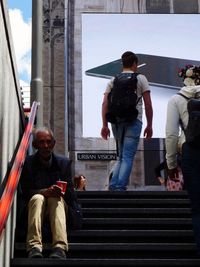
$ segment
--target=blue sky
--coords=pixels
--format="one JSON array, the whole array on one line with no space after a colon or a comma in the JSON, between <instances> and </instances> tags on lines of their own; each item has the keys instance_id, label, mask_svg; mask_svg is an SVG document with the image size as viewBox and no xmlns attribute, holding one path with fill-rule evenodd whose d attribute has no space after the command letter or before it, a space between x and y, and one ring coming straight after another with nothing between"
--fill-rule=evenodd
<instances>
[{"instance_id":1,"label":"blue sky","mask_svg":"<svg viewBox=\"0 0 200 267\"><path fill-rule=\"evenodd\" d=\"M31 68L31 27L32 5L32 1L26 0L8 0L7 4L8 4L10 19L13 39L17 64L20 80L20 86L30 86Z\"/></svg>"},{"instance_id":2,"label":"blue sky","mask_svg":"<svg viewBox=\"0 0 200 267\"><path fill-rule=\"evenodd\" d=\"M24 95L24 107L30 107L30 90L31 68L31 37L32 23L31 19L32 13L32 1L28 0L8 0L7 3L9 10L10 21L13 41L14 45L17 65L19 75L20 85L23 91Z\"/></svg>"},{"instance_id":3,"label":"blue sky","mask_svg":"<svg viewBox=\"0 0 200 267\"><path fill-rule=\"evenodd\" d=\"M22 11L23 17L26 22L29 21L32 15L32 0L6 0L8 1L8 5L9 9L18 9Z\"/></svg>"}]
</instances>

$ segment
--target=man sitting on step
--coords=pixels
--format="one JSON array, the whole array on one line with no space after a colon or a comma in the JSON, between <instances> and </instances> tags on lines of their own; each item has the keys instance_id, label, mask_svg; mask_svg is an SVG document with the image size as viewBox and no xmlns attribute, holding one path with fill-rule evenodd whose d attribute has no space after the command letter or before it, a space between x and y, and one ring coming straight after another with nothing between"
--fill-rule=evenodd
<instances>
[{"instance_id":1,"label":"man sitting on step","mask_svg":"<svg viewBox=\"0 0 200 267\"><path fill-rule=\"evenodd\" d=\"M33 136L33 146L37 151L34 155L28 156L25 161L21 176L20 183L22 194L26 200L28 212L27 248L28 256L30 258L43 258L42 249L43 249L42 238L42 228L43 222L47 216L51 227L52 239L52 250L49 258L66 258L66 253L68 250L67 229L66 225L69 225L68 217L69 213L67 211L76 206L78 206L77 199L71 177L71 161L67 158L63 156L59 156L52 152L55 145L55 140L52 131L45 127L35 129ZM66 192L60 185L60 181L64 181L63 185L67 185Z\"/></svg>"}]
</instances>

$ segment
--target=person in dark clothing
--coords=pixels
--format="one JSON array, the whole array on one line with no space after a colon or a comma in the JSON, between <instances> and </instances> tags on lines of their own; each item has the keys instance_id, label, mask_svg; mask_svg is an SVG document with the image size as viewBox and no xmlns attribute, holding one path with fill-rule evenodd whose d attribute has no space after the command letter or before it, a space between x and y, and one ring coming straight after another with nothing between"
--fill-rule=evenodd
<instances>
[{"instance_id":1,"label":"person in dark clothing","mask_svg":"<svg viewBox=\"0 0 200 267\"><path fill-rule=\"evenodd\" d=\"M159 164L159 165L155 167L155 170L154 168L156 178L158 179L161 185L163 185L163 183L166 187L167 179L168 178L163 178L161 174L162 169L163 170L166 170L167 168L167 164L165 159L164 161Z\"/></svg>"},{"instance_id":2,"label":"person in dark clothing","mask_svg":"<svg viewBox=\"0 0 200 267\"><path fill-rule=\"evenodd\" d=\"M49 258L66 258L66 252L68 251L67 230L68 219L67 212L70 206L72 206L78 201L74 190L74 186L71 177L71 160L63 156L57 155L52 151L55 145L55 140L52 131L46 127L42 127L35 130L33 134L33 146L37 151L34 155L28 156L25 161L20 180L20 183L22 194L27 204L28 212L27 246L28 258L39 258L43 257L42 251L43 247L42 240L42 226L45 218L48 218L50 224L52 236L52 250ZM58 180L67 182L66 193L62 192L62 188L56 184Z\"/></svg>"},{"instance_id":3,"label":"person in dark clothing","mask_svg":"<svg viewBox=\"0 0 200 267\"><path fill-rule=\"evenodd\" d=\"M188 125L189 118L188 107L188 100L194 98L199 99L200 93L200 66L190 65L186 65L185 67L180 69L177 75L183 79L183 87L179 90L178 94L174 95L169 99L167 109L166 132L166 156L168 168L171 176L176 177L178 170L178 165L176 157L176 145L178 141L178 136L181 129L186 130ZM186 190L190 201L191 209L192 220L194 235L196 243L197 252L200 257L200 150L197 144L191 144L186 140L184 132L183 138L181 144L182 153L181 166ZM200 120L196 119L197 123ZM194 117L196 118L196 114Z\"/></svg>"}]
</instances>

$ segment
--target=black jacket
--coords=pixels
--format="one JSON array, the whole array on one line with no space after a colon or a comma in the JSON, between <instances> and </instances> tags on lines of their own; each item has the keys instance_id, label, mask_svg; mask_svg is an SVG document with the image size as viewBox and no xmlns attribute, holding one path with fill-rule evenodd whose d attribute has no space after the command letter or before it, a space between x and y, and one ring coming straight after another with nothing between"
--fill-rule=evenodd
<instances>
[{"instance_id":1,"label":"black jacket","mask_svg":"<svg viewBox=\"0 0 200 267\"><path fill-rule=\"evenodd\" d=\"M53 153L52 156L52 163L49 168L45 168L40 164L39 157L38 153L27 157L24 164L20 180L20 184L21 192L25 200L29 200L38 190L50 187L52 185L56 184L56 180L62 180L67 182L67 189L64 198L68 205L73 205L73 202L76 201L76 196L73 185L71 177L71 160L63 156L57 155Z\"/></svg>"},{"instance_id":2,"label":"black jacket","mask_svg":"<svg viewBox=\"0 0 200 267\"><path fill-rule=\"evenodd\" d=\"M38 192L38 190L50 187L52 185L56 184L56 180L62 180L67 182L67 189L64 196L65 201L68 206L68 221L67 226L72 229L80 229L82 226L82 213L81 208L78 202L76 192L74 191L74 187L71 176L71 160L63 156L52 154L52 163L50 168L45 168L40 164L39 157L38 153L27 157L24 164L20 179L18 191L18 206L17 223L21 224L23 217L27 219L27 206L29 201L32 196Z\"/></svg>"}]
</instances>

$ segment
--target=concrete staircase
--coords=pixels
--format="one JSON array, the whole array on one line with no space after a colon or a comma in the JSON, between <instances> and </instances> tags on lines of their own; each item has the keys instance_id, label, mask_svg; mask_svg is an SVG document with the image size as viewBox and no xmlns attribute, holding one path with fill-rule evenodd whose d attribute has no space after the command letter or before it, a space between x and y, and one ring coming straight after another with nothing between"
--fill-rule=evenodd
<instances>
[{"instance_id":1,"label":"concrete staircase","mask_svg":"<svg viewBox=\"0 0 200 267\"><path fill-rule=\"evenodd\" d=\"M135 191L119 192L97 191L77 192L82 206L84 217L84 224L82 230L69 232L69 251L66 260L58 260L48 259L48 255L50 251L50 243L45 243L44 255L47 257L43 259L31 259L26 258L25 245L24 240L16 240L15 245L14 259L11 260L11 267L36 266L78 266L110 266L159 267L188 266L186 267L200 266L200 260L196 255L196 249L192 229L189 201L185 192L158 192Z\"/></svg>"}]
</instances>

